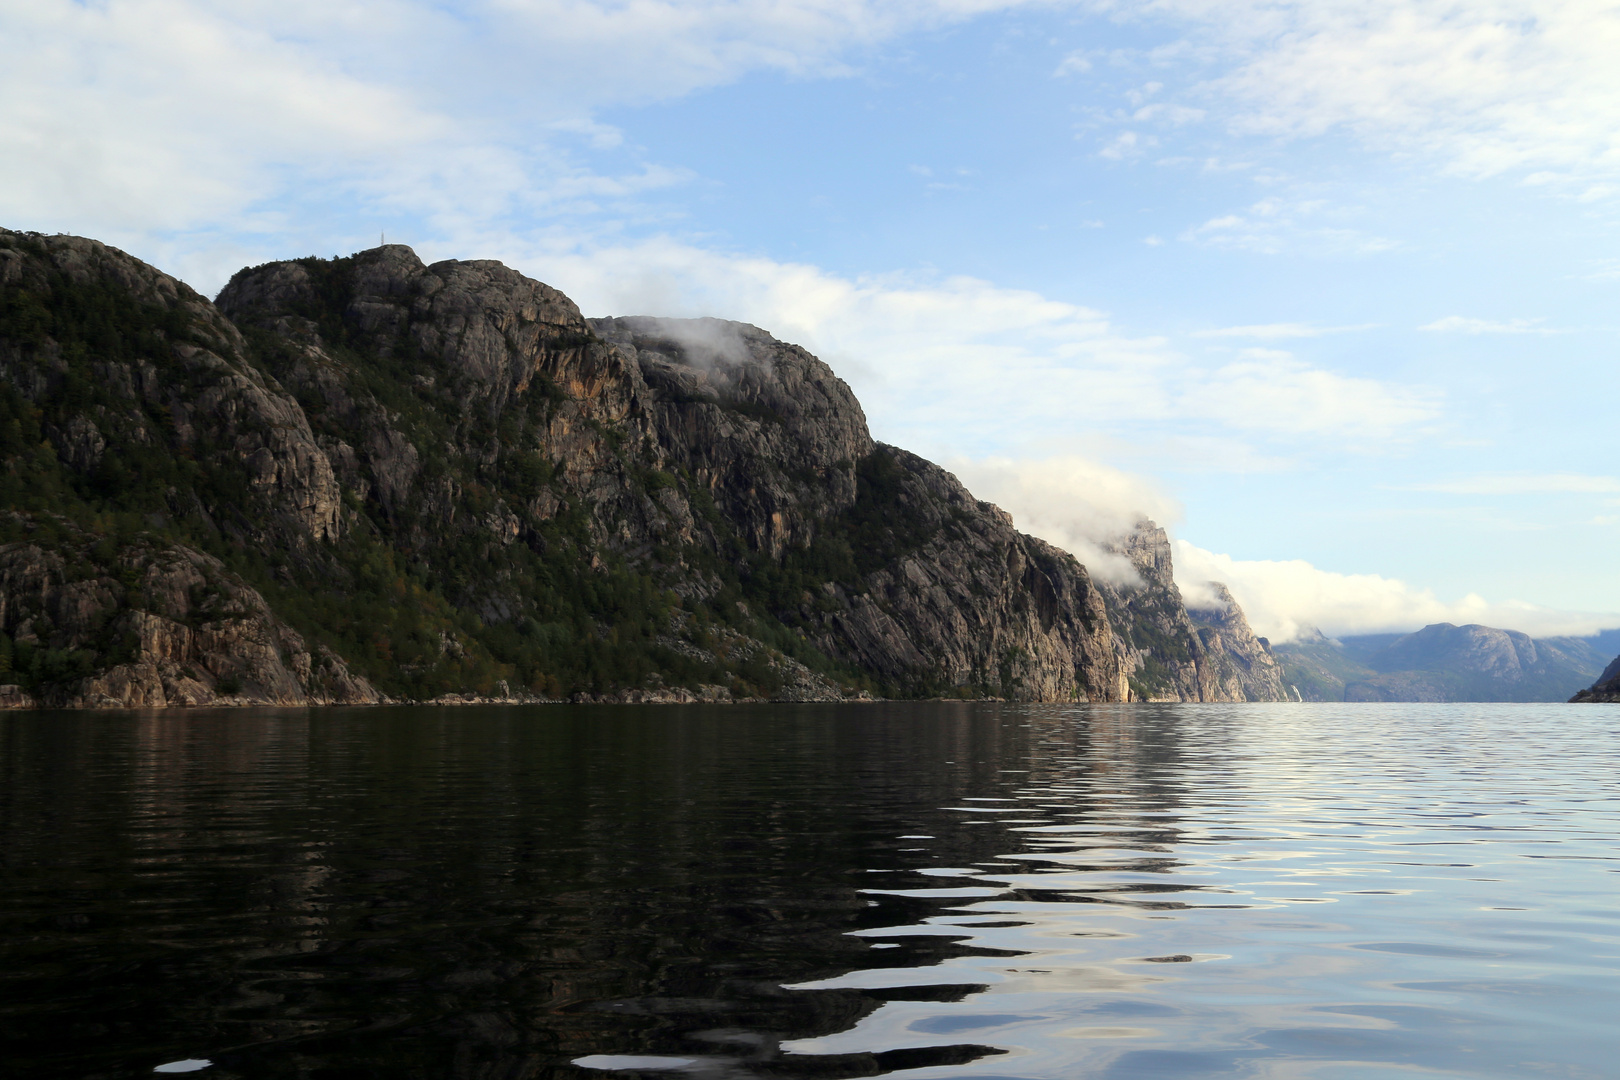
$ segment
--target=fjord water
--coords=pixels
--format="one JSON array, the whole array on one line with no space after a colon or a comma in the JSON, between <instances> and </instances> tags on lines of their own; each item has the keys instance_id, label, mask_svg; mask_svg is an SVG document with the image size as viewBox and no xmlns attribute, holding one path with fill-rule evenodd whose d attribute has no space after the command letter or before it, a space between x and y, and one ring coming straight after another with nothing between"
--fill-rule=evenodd
<instances>
[{"instance_id":1,"label":"fjord water","mask_svg":"<svg viewBox=\"0 0 1620 1080\"><path fill-rule=\"evenodd\" d=\"M1620 707L1544 705L1319 705L1058 707L874 705L744 707L572 707L15 714L0 721L0 1071L27 1077L135 1077L167 1065L207 1077L626 1077L640 1075L1002 1077L1591 1077L1612 1075L1620 1047Z\"/></svg>"}]
</instances>

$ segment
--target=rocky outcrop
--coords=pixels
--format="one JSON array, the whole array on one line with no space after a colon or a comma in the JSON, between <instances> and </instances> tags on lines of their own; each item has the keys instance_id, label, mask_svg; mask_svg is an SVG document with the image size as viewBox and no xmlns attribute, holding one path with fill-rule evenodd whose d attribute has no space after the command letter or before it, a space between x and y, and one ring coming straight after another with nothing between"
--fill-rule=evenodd
<instances>
[{"instance_id":1,"label":"rocky outcrop","mask_svg":"<svg viewBox=\"0 0 1620 1080\"><path fill-rule=\"evenodd\" d=\"M1255 635L1242 610L1224 584L1210 581L1206 587L1215 603L1203 606L1188 607L1188 615L1197 629L1202 651L1200 661L1215 689L1215 700L1263 702L1290 700L1279 665L1268 641Z\"/></svg>"},{"instance_id":2,"label":"rocky outcrop","mask_svg":"<svg viewBox=\"0 0 1620 1080\"><path fill-rule=\"evenodd\" d=\"M799 553L843 545L865 483L868 509L891 517L871 538L886 552L881 565L822 566L824 576L806 595L779 598L773 614L801 627L824 653L909 692L1049 701L1115 700L1120 682L1101 597L1076 559L1016 530L1008 514L973 498L949 472L901 449L874 444L854 394L822 361L752 326L716 320L594 319L593 326L637 361L646 390L638 408L656 448L655 465L691 476L712 501L728 531L769 560L803 561Z\"/></svg>"},{"instance_id":3,"label":"rocky outcrop","mask_svg":"<svg viewBox=\"0 0 1620 1080\"><path fill-rule=\"evenodd\" d=\"M1190 612L1175 581L1170 543L1164 530L1145 518L1128 534L1105 547L1127 558L1139 576L1136 582L1109 583L1102 585L1125 689L1124 700L1203 702L1270 701L1287 700L1278 668L1267 644L1254 635L1237 603L1222 584L1209 583L1219 604Z\"/></svg>"},{"instance_id":4,"label":"rocky outcrop","mask_svg":"<svg viewBox=\"0 0 1620 1080\"><path fill-rule=\"evenodd\" d=\"M849 508L856 499L856 465L875 449L862 410L849 387L821 360L750 325L713 319L676 320L636 317L592 320L592 327L634 362L642 384L635 389L637 425L650 440L653 466L684 471L711 497L728 530L737 530L749 549L778 557L790 548L814 543L820 523ZM677 504L677 514L690 515L690 506Z\"/></svg>"},{"instance_id":5,"label":"rocky outcrop","mask_svg":"<svg viewBox=\"0 0 1620 1080\"><path fill-rule=\"evenodd\" d=\"M1130 533L1105 547L1126 558L1137 571L1139 581L1102 584L1118 661L1125 684L1124 700L1167 701L1212 701L1216 683L1201 670L1199 661L1203 648L1174 579L1171 550L1165 530L1145 519Z\"/></svg>"},{"instance_id":6,"label":"rocky outcrop","mask_svg":"<svg viewBox=\"0 0 1620 1080\"><path fill-rule=\"evenodd\" d=\"M537 454L551 479L523 505L504 502L511 540L544 545L533 523L579 507L590 515L592 543L633 560L659 559L680 594L703 601L718 592L724 578L704 566L716 557L748 572L751 560L777 564L834 536L859 498L859 468L878 454L908 477L892 495L914 512L913 531L928 544L888 564L817 581L815 595L769 606L832 659L907 692L963 693L1040 700L1111 700L1121 687L1100 597L1074 559L1012 529L1005 515L975 501L948 473L901 451L875 446L852 391L820 360L745 323L632 317L583 321L565 297L491 263L422 265L405 248L382 248L356 256L351 276L338 284L339 325L381 355L416 358L404 372L422 393L439 393L439 408L469 417L483 407L540 416L515 446L460 443L463 454L497 462L511 455ZM328 436L360 498L375 495L394 514L402 500L381 475L372 445L400 443L381 408L358 391L315 301L325 288L305 267L274 264L237 274L218 301L237 320L296 339L296 354L277 374L314 412L367 435L360 448ZM527 400L553 387L560 392L540 411ZM441 521L421 521L420 530L445 529Z\"/></svg>"},{"instance_id":7,"label":"rocky outcrop","mask_svg":"<svg viewBox=\"0 0 1620 1080\"><path fill-rule=\"evenodd\" d=\"M1600 703L1613 703L1620 702L1620 657L1616 657L1604 670L1592 686L1577 693L1569 700L1573 703L1589 702Z\"/></svg>"},{"instance_id":8,"label":"rocky outcrop","mask_svg":"<svg viewBox=\"0 0 1620 1080\"><path fill-rule=\"evenodd\" d=\"M179 544L161 545L144 538L127 542L81 533L59 520L30 540L0 545L0 621L7 669L19 667L26 654L36 654L50 674L45 692L30 700L19 693L0 695L0 704L11 706L154 708L174 705L379 703L385 698L324 647L309 648L302 637L275 617L263 597L212 557Z\"/></svg>"}]
</instances>

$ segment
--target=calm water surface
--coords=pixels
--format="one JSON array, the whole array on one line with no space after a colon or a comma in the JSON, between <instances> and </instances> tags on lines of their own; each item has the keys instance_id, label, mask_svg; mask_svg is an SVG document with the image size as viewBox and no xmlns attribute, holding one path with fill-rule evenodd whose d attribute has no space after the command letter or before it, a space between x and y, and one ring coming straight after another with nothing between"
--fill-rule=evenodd
<instances>
[{"instance_id":1,"label":"calm water surface","mask_svg":"<svg viewBox=\"0 0 1620 1080\"><path fill-rule=\"evenodd\" d=\"M567 707L8 715L0 719L0 1074L33 1077L133 1077L210 1062L196 1077L720 1077L1161 1078L1612 1077L1620 1068L1620 706L1461 705L1018 707L925 704L745 708Z\"/></svg>"}]
</instances>

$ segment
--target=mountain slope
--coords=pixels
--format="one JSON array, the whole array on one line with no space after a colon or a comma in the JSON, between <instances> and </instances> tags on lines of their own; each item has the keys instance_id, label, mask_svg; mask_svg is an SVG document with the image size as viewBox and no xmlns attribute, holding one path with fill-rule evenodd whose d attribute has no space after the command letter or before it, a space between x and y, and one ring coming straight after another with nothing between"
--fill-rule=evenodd
<instances>
[{"instance_id":1,"label":"mountain slope","mask_svg":"<svg viewBox=\"0 0 1620 1080\"><path fill-rule=\"evenodd\" d=\"M0 402L6 411L4 490L14 514L0 560L64 560L65 574L109 582L106 601L78 630L34 612L56 591L0 583L0 647L21 695L61 702L293 701L267 657L257 668L195 651L176 661L163 697L108 689L117 663L161 669L157 639L105 636L154 605L127 580L149 551L191 565L247 619L307 700L419 699L464 692L629 700L819 699L868 694L1112 701L1131 694L1114 634L1130 631L1134 658L1208 653L1175 593L1152 600L1166 624L1143 637L1129 597L1116 606L1073 557L1014 529L1008 515L974 498L946 471L873 439L850 389L816 358L753 327L715 320L585 319L564 295L492 261L421 263L410 249L391 245L341 259L284 261L239 272L212 304L173 279L93 240L0 232ZM1248 690L1195 670L1172 681L1180 699L1205 700ZM203 604L163 617L206 621L217 613ZM73 666L40 658L72 652Z\"/></svg>"}]
</instances>

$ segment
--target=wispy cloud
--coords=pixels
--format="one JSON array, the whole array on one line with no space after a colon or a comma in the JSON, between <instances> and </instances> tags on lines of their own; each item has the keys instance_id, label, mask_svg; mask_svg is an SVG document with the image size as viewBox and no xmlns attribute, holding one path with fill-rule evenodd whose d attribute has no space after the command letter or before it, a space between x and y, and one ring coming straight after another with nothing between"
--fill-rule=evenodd
<instances>
[{"instance_id":1,"label":"wispy cloud","mask_svg":"<svg viewBox=\"0 0 1620 1080\"><path fill-rule=\"evenodd\" d=\"M1130 562L1103 547L1105 541L1124 535L1145 516L1167 526L1179 520L1182 508L1152 481L1081 456L1063 455L1043 458L990 457L986 459L948 458L943 462L978 497L991 501L1012 514L1017 527L1076 555L1096 577L1117 582L1138 582L1139 576Z\"/></svg>"},{"instance_id":2,"label":"wispy cloud","mask_svg":"<svg viewBox=\"0 0 1620 1080\"><path fill-rule=\"evenodd\" d=\"M1620 175L1620 67L1613 60L1620 36L1620 10L1594 0L1495 0L1486 4L1435 0L1141 0L1124 7L1152 17L1170 17L1194 28L1180 53L1201 58L1221 57L1228 68L1204 85L1210 97L1226 101L1225 121L1236 133L1301 138L1342 130L1379 149L1434 162L1445 171L1479 178L1518 171L1535 182L1577 198L1612 198L1610 179Z\"/></svg>"},{"instance_id":3,"label":"wispy cloud","mask_svg":"<svg viewBox=\"0 0 1620 1080\"><path fill-rule=\"evenodd\" d=\"M1387 251L1399 246L1398 242L1349 227L1343 223L1349 212L1319 199L1289 199L1273 196L1258 201L1241 212L1222 215L1183 231L1180 240L1215 247L1271 255L1294 251L1339 255L1364 255Z\"/></svg>"},{"instance_id":4,"label":"wispy cloud","mask_svg":"<svg viewBox=\"0 0 1620 1080\"><path fill-rule=\"evenodd\" d=\"M1060 78L1076 74L1082 74L1090 71L1092 67L1092 59L1083 51L1076 51L1068 54L1064 57L1053 72L1053 77Z\"/></svg>"},{"instance_id":5,"label":"wispy cloud","mask_svg":"<svg viewBox=\"0 0 1620 1080\"><path fill-rule=\"evenodd\" d=\"M1568 473L1539 474L1517 473L1498 473L1474 476L1448 481L1401 486L1398 490L1423 491L1441 493L1477 495L1510 495L1564 493L1590 493L1599 494L1620 492L1620 479L1609 476Z\"/></svg>"},{"instance_id":6,"label":"wispy cloud","mask_svg":"<svg viewBox=\"0 0 1620 1080\"><path fill-rule=\"evenodd\" d=\"M1113 136L1098 152L1099 156L1112 160L1120 161L1138 158L1158 145L1158 139L1150 135L1144 135L1134 131L1125 131Z\"/></svg>"},{"instance_id":7,"label":"wispy cloud","mask_svg":"<svg viewBox=\"0 0 1620 1080\"><path fill-rule=\"evenodd\" d=\"M379 220L410 217L442 236L478 223L522 221L530 226L561 214L590 215L690 178L688 172L642 161L598 115L603 109L676 97L765 69L803 76L845 74L847 52L1018 4L1019 0L929 0L897 6L861 0L791 0L759 6L715 0L645 0L632 4L540 0L452 5L429 0L309 0L223 5L206 0L132 0L89 4L66 0L0 0L0 36L7 48L0 74L0 199L8 226L93 233L158 259L168 243L185 256L168 264L196 276L200 251L218 242L236 259L255 233L327 248L374 234ZM612 77L603 77L603 57L612 58Z\"/></svg>"},{"instance_id":8,"label":"wispy cloud","mask_svg":"<svg viewBox=\"0 0 1620 1080\"><path fill-rule=\"evenodd\" d=\"M1421 331L1462 333L1469 334L1554 334L1564 332L1537 325L1544 320L1513 319L1506 321L1498 321L1458 316L1448 316L1419 327Z\"/></svg>"},{"instance_id":9,"label":"wispy cloud","mask_svg":"<svg viewBox=\"0 0 1620 1080\"><path fill-rule=\"evenodd\" d=\"M1588 261L1588 271L1581 276L1586 280L1599 281L1613 281L1620 280L1620 259L1600 259Z\"/></svg>"}]
</instances>

